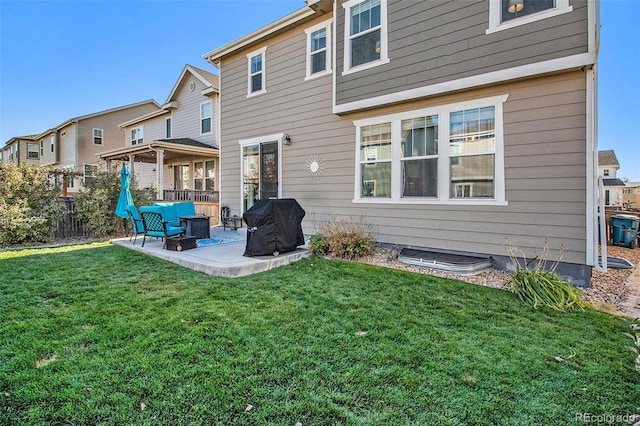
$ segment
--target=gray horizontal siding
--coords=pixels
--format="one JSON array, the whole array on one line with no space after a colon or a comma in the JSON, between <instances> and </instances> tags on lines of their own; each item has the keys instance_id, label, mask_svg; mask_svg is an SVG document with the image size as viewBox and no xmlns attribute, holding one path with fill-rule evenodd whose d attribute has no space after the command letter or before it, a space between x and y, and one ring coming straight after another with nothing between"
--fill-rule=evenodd
<instances>
[{"instance_id":1,"label":"gray horizontal siding","mask_svg":"<svg viewBox=\"0 0 640 426\"><path fill-rule=\"evenodd\" d=\"M297 199L307 213L302 225L306 233L316 233L327 219L362 218L377 229L379 240L384 242L505 256L504 242L507 238L531 255L535 255L548 237L555 257L561 244L566 248L562 261L585 264L586 215L585 76L580 71L516 82L341 116L332 115L331 78L322 78L305 81L305 40L304 27L277 36L269 41L266 56L267 94L247 98L247 50L225 59L221 66L222 103L221 128L221 203L229 205L234 213L240 213L240 151L239 140L283 132L291 134L291 144L282 148L282 195ZM510 95L504 106L505 166L507 206L481 206L353 203L356 142L353 120L503 94ZM322 170L318 178L308 175L307 164L311 157L320 158Z\"/></svg>"},{"instance_id":2,"label":"gray horizontal siding","mask_svg":"<svg viewBox=\"0 0 640 426\"><path fill-rule=\"evenodd\" d=\"M336 104L341 104L426 86L471 76L573 55L586 52L588 47L587 16L587 3L582 0L572 0L573 12L486 35L485 32L489 26L489 0L465 0L463 8L460 1L413 1L389 0L388 30L390 63L370 69L343 76L344 9L338 6L337 31L337 69Z\"/></svg>"}]
</instances>

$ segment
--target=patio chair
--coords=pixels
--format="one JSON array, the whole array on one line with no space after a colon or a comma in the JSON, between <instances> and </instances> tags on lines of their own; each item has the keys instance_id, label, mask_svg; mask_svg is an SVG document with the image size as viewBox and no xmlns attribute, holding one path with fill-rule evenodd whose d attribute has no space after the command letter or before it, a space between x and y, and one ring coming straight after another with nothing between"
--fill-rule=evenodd
<instances>
[{"instance_id":1,"label":"patio chair","mask_svg":"<svg viewBox=\"0 0 640 426\"><path fill-rule=\"evenodd\" d=\"M130 236L130 243L133 237L133 244L135 245L136 239L137 241L137 236L145 233L145 228L141 217L134 205L128 205L124 208L128 215L132 225L132 233Z\"/></svg>"},{"instance_id":2,"label":"patio chair","mask_svg":"<svg viewBox=\"0 0 640 426\"><path fill-rule=\"evenodd\" d=\"M144 247L146 236L160 237L163 242L163 249L166 248L166 241L167 237L178 235L181 236L185 234L185 228L183 227L169 225L164 219L161 213L161 207L155 206L141 206L140 211L145 230L142 247Z\"/></svg>"},{"instance_id":3,"label":"patio chair","mask_svg":"<svg viewBox=\"0 0 640 426\"><path fill-rule=\"evenodd\" d=\"M236 230L240 227L242 227L242 217L235 215L231 216L230 212L230 208L227 206L222 206L220 210L220 222L223 226L223 230L226 231L227 226ZM239 222L240 226L237 226Z\"/></svg>"}]
</instances>

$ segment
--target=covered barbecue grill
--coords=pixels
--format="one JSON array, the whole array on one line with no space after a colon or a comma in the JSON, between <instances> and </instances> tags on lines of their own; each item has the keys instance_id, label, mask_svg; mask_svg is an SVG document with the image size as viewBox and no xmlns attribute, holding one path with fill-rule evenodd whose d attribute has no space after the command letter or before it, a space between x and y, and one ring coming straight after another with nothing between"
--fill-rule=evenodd
<instances>
[{"instance_id":1,"label":"covered barbecue grill","mask_svg":"<svg viewBox=\"0 0 640 426\"><path fill-rule=\"evenodd\" d=\"M247 225L247 240L244 256L251 256L274 255L294 250L305 243L301 225L305 212L295 199L264 199L258 201L248 210L243 214L243 218Z\"/></svg>"}]
</instances>

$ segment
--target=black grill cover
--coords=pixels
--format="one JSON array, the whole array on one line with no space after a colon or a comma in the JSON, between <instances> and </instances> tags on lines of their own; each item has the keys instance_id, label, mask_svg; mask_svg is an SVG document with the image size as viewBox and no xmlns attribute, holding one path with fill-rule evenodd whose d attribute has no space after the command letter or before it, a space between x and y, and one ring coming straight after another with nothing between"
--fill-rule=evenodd
<instances>
[{"instance_id":1,"label":"black grill cover","mask_svg":"<svg viewBox=\"0 0 640 426\"><path fill-rule=\"evenodd\" d=\"M258 201L242 215L248 227L246 247L244 256L251 256L274 255L294 250L300 245L304 245L304 237L301 225L305 212L295 199L266 199Z\"/></svg>"}]
</instances>

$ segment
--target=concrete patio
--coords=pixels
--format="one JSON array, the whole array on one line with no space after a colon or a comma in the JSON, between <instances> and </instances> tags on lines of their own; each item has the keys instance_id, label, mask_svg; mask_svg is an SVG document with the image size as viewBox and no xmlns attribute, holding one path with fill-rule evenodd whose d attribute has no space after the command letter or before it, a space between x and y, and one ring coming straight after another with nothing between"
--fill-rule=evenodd
<instances>
[{"instance_id":1,"label":"concrete patio","mask_svg":"<svg viewBox=\"0 0 640 426\"><path fill-rule=\"evenodd\" d=\"M232 239L237 241L211 245L178 252L163 249L162 240L154 238L148 238L142 248L142 238L139 236L135 244L127 238L113 240L112 243L126 248L151 255L209 275L223 277L241 277L269 270L276 267L286 265L309 256L306 245L299 247L294 251L272 256L247 257L243 256L246 244L246 227L235 231L229 229L225 231L220 227L212 227L211 232L211 238L221 238Z\"/></svg>"}]
</instances>

